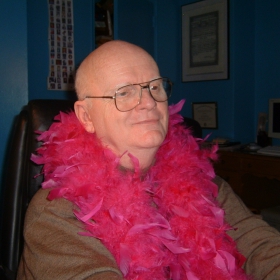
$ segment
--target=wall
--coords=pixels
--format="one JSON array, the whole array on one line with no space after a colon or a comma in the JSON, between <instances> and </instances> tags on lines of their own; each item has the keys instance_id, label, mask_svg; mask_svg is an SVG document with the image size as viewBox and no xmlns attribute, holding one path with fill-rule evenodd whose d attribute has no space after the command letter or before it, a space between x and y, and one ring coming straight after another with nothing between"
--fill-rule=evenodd
<instances>
[{"instance_id":1,"label":"wall","mask_svg":"<svg viewBox=\"0 0 280 280\"><path fill-rule=\"evenodd\" d=\"M5 164L5 159L8 139L10 134L14 117L20 110L23 105L27 103L28 99L28 89L27 52L27 29L26 6L26 2L21 0L11 0L9 1L0 1L0 36L1 40L0 47L0 75L1 79L0 86L0 126L1 130L0 137L0 178L2 178L3 168Z\"/></svg>"},{"instance_id":2,"label":"wall","mask_svg":"<svg viewBox=\"0 0 280 280\"><path fill-rule=\"evenodd\" d=\"M256 13L256 23L255 46L255 53L257 58L255 67L256 85L256 112L266 110L266 101L265 97L268 95L274 98L276 97L280 98L280 93L279 89L280 83L279 79L280 75L279 57L280 45L280 32L278 27L280 26L280 19L279 15L280 3L279 1L267 1L264 4L263 1L256 0L256 10L262 10L262 13Z\"/></svg>"},{"instance_id":3,"label":"wall","mask_svg":"<svg viewBox=\"0 0 280 280\"><path fill-rule=\"evenodd\" d=\"M180 76L181 74L181 68L180 64L181 56L181 28L180 21L181 8L179 4L174 1L170 0L162 1L157 0L156 3L155 34L156 42L156 47L155 58L159 66L162 76L168 77L175 83L174 92L175 94L172 96L171 103L176 101L177 103L179 97L178 95L180 91L178 86L181 82Z\"/></svg>"},{"instance_id":4,"label":"wall","mask_svg":"<svg viewBox=\"0 0 280 280\"><path fill-rule=\"evenodd\" d=\"M75 99L75 92L59 91L51 91L47 90L47 80L49 67L48 52L48 1L28 0L27 3L28 29L28 71L29 77L28 81L29 89L29 100L38 98L43 99ZM94 47L94 28L93 24L94 6L94 0L73 0L74 19L75 61L77 67L86 55L92 51Z\"/></svg>"},{"instance_id":5,"label":"wall","mask_svg":"<svg viewBox=\"0 0 280 280\"><path fill-rule=\"evenodd\" d=\"M255 134L254 113L254 94L254 70L255 72L254 60L255 8L251 1L247 0L231 0L229 6L229 65L230 75L229 80L192 82L182 82L182 69L181 10L182 6L193 3L198 1L179 0L175 1L169 0L163 2L157 1L158 8L157 28L159 41L157 59L163 74L170 76L175 83L174 88L174 92L171 102L177 102L181 99L185 99L186 102L182 111L183 115L192 117L192 102L208 102L213 101L218 102L218 130L203 130L204 136L212 132L210 139L214 137L227 137L231 139L246 142L254 141Z\"/></svg>"},{"instance_id":6,"label":"wall","mask_svg":"<svg viewBox=\"0 0 280 280\"><path fill-rule=\"evenodd\" d=\"M210 139L216 137L225 137L244 143L255 141L258 116L260 112L268 112L268 99L280 97L279 89L280 59L279 53L280 43L279 29L280 21L279 12L280 2L272 0L267 1L229 0L229 80L193 82L184 83L180 80L182 75L181 66L182 57L181 24L181 7L199 1L193 0L179 0L175 1L169 0L162 1L156 0L157 14L156 24L157 50L155 56L159 64L162 74L170 77L175 83L173 96L171 102L177 102L181 99L187 99L181 114L188 116L192 116L191 102L205 102L214 101L218 102L218 130L203 130L204 137L211 132ZM273 139L273 145L280 145L280 140Z\"/></svg>"},{"instance_id":7,"label":"wall","mask_svg":"<svg viewBox=\"0 0 280 280\"><path fill-rule=\"evenodd\" d=\"M135 25L124 24L125 15L131 12L132 8L125 4L127 0L116 0L116 9L121 9L124 17L119 17L116 26L118 35L123 39L130 38L147 48L153 53L160 67L162 76L169 76L174 82L174 93L170 103L178 102L182 98L187 99L182 114L186 116L191 116L191 102L218 101L218 120L219 128L215 130L204 130L204 135L212 132L212 137L226 137L246 143L255 140L258 112L268 112L268 98L280 97L279 89L280 59L279 53L280 41L279 31L280 21L278 14L280 8L280 1L270 0L265 1L257 0L229 0L229 39L230 79L222 81L215 81L182 83L181 78L181 6L196 2L195 0L144 0L145 7L141 11L142 18L141 25L150 26L143 34L135 30ZM0 109L1 140L0 153L0 172L2 172L3 163L9 135L14 117L30 99L39 98L64 98L73 97L73 93L57 91L46 91L46 81L48 73L48 20L47 1L29 0L11 0L9 1L0 1L1 42L0 46L1 54L0 58L1 74L0 92L1 96ZM93 24L94 0L74 0L75 56L77 65L93 48L94 44L93 40L94 36ZM135 17L135 23L139 22L139 18ZM136 6L142 1L136 0ZM129 20L133 20L130 14Z\"/></svg>"},{"instance_id":8,"label":"wall","mask_svg":"<svg viewBox=\"0 0 280 280\"><path fill-rule=\"evenodd\" d=\"M225 137L246 143L255 140L258 113L262 111L267 112L268 98L277 96L278 81L277 77L278 71L270 71L279 68L279 59L276 52L280 37L274 34L275 30L274 26L279 26L279 19L277 12L280 7L280 2L271 0L265 2L258 0L253 2L249 0L229 0L229 71L230 75L229 80L182 83L181 78L182 45L181 36L181 7L197 1L191 0L136 0L127 2L126 0L115 0L115 38L128 40L141 46L154 55L160 67L162 76L168 76L175 82L174 93L170 103L178 102L182 98L187 99L182 114L192 116L191 102L218 101L218 130L204 130L204 135L212 133L211 137ZM47 52L47 3L34 0L29 0L28 5L28 41L29 63L29 99L38 98L67 98L70 94L63 92L53 92L47 91L45 86L48 67L48 60L44 57ZM76 61L79 62L91 50L93 45L92 15L91 0L84 0L82 5L74 0L74 8Z\"/></svg>"},{"instance_id":9,"label":"wall","mask_svg":"<svg viewBox=\"0 0 280 280\"><path fill-rule=\"evenodd\" d=\"M256 17L255 24L256 22L255 43L255 54L256 58L255 63L255 116L260 112L268 112L268 98L280 98L280 29L279 31L280 21L279 13L280 7L280 1L272 1L274 0L266 1L256 0ZM272 141L274 145L280 145L280 139Z\"/></svg>"},{"instance_id":10,"label":"wall","mask_svg":"<svg viewBox=\"0 0 280 280\"><path fill-rule=\"evenodd\" d=\"M131 1L121 0L114 0L115 22L115 33L114 31L115 38L126 41L129 41L135 44L140 46L150 53L154 57L154 42L155 44L153 28L154 4L149 0L135 0Z\"/></svg>"},{"instance_id":11,"label":"wall","mask_svg":"<svg viewBox=\"0 0 280 280\"><path fill-rule=\"evenodd\" d=\"M0 50L1 51L0 62L1 79L0 88L1 99L0 106L0 123L1 131L0 138L1 142L0 151L0 179L2 176L8 143L14 118L20 111L22 107L32 99L58 99L75 98L75 92L53 91L47 91L47 80L49 63L48 56L48 1L27 0L29 1L16 0L10 1L0 1L0 21L2 28L0 30L1 39ZM76 65L78 65L93 48L94 44L94 29L93 25L94 5L94 0L73 0L74 14L75 57Z\"/></svg>"},{"instance_id":12,"label":"wall","mask_svg":"<svg viewBox=\"0 0 280 280\"><path fill-rule=\"evenodd\" d=\"M231 93L233 100L233 126L227 127L227 133L233 132L234 140L244 142L254 142L256 138L257 125L255 121L257 116L255 114L255 61L258 59L255 55L255 16L256 12L251 0L239 1L231 1L230 8L230 60L230 80L232 83ZM225 119L223 123L225 128L227 125L227 119ZM223 118L222 112L219 119Z\"/></svg>"}]
</instances>

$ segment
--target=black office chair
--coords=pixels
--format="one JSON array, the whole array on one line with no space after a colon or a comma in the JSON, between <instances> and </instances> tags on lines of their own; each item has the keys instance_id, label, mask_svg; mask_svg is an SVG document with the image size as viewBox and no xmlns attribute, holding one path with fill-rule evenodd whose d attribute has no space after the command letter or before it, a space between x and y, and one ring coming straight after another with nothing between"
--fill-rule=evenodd
<instances>
[{"instance_id":1,"label":"black office chair","mask_svg":"<svg viewBox=\"0 0 280 280\"><path fill-rule=\"evenodd\" d=\"M37 136L33 131L43 131L49 128L55 116L61 111L67 112L73 109L73 101L67 100L33 100L28 103L19 114L16 119L10 144L7 161L5 174L2 212L2 225L0 255L0 278L9 280L15 279L20 258L23 248L23 231L24 219L27 207L32 197L40 187L42 180L42 176L36 177L40 172L42 167L37 165L30 161L30 155L36 150L40 143L36 140ZM185 125L192 128L195 137L201 137L201 128L197 122L188 118L184 118Z\"/></svg>"},{"instance_id":2,"label":"black office chair","mask_svg":"<svg viewBox=\"0 0 280 280\"><path fill-rule=\"evenodd\" d=\"M184 118L184 123L187 128L190 128L191 132L192 130L192 135L197 138L202 138L202 129L199 123L195 120L191 118L185 117Z\"/></svg>"},{"instance_id":3,"label":"black office chair","mask_svg":"<svg viewBox=\"0 0 280 280\"><path fill-rule=\"evenodd\" d=\"M43 131L47 129L52 122L55 115L62 111L68 111L73 110L73 101L67 100L34 100L29 102L27 106L25 106L17 117L13 129L13 134L10 143L9 151L7 154L6 169L4 172L4 176L2 212L2 225L0 253L1 263L0 262L1 279L15 279L19 262L23 247L23 229L24 219L27 207L32 197L40 187L42 180L42 176L33 177L40 173L41 167L35 164L30 161L30 156L40 144L36 139L38 135L33 132L39 130Z\"/></svg>"}]
</instances>

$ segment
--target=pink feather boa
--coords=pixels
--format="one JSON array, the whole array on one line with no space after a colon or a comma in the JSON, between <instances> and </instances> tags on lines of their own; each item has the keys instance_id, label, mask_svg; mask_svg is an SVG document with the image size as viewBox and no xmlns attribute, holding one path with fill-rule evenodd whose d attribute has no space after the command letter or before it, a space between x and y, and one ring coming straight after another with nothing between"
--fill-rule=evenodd
<instances>
[{"instance_id":1,"label":"pink feather boa","mask_svg":"<svg viewBox=\"0 0 280 280\"><path fill-rule=\"evenodd\" d=\"M241 267L245 259L237 250L234 242L225 232L231 228L224 220L224 212L218 205L215 199L217 195L217 186L211 181L215 175L210 160L216 158L215 151L200 149L196 139L191 136L190 131L180 124L182 117L176 113L181 110L183 103L169 107L170 115L169 132L164 142L158 151L155 165L145 174L141 174L137 159L130 155L135 167L135 172L120 169L119 160L110 150L103 147L94 134L87 133L79 123L74 113L60 113L48 131L42 133L37 140L45 142L37 151L37 155L32 155L32 160L38 164L44 164L43 172L45 177L43 188L50 188L49 199L64 198L72 202L76 206L74 212L77 218L85 224L86 234L101 240L114 256L125 279L186 279L190 280L203 279L247 279Z\"/></svg>"}]
</instances>

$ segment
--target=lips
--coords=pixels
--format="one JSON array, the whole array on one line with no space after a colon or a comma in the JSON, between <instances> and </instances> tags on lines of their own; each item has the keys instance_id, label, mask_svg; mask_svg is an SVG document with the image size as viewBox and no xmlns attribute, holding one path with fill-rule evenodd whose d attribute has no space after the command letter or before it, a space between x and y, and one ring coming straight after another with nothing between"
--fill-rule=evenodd
<instances>
[{"instance_id":1,"label":"lips","mask_svg":"<svg viewBox=\"0 0 280 280\"><path fill-rule=\"evenodd\" d=\"M135 124L154 124L158 123L159 120L157 119L149 119L141 121L134 123Z\"/></svg>"}]
</instances>

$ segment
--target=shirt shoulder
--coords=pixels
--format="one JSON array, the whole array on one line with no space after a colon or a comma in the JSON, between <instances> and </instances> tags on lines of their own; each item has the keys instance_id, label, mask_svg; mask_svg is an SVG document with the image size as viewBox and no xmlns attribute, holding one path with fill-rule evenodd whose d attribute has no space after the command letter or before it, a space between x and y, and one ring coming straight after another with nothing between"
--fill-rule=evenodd
<instances>
[{"instance_id":1,"label":"shirt shoulder","mask_svg":"<svg viewBox=\"0 0 280 280\"><path fill-rule=\"evenodd\" d=\"M29 206L26 214L24 230L24 237L25 243L18 274L18 279L50 279L72 279L74 276L80 279L123 279L113 256L99 240L91 236L86 236L83 224L77 219L73 213L74 209L72 203L64 199L48 200L48 190L40 189L33 198Z\"/></svg>"}]
</instances>

